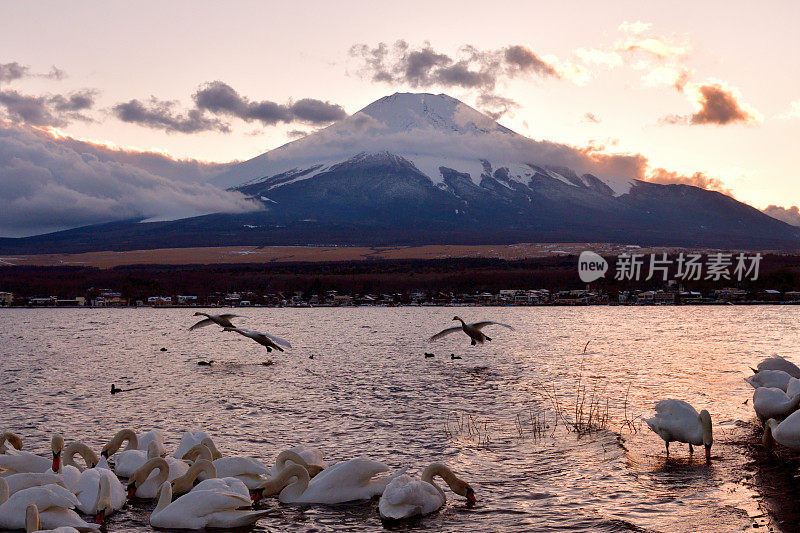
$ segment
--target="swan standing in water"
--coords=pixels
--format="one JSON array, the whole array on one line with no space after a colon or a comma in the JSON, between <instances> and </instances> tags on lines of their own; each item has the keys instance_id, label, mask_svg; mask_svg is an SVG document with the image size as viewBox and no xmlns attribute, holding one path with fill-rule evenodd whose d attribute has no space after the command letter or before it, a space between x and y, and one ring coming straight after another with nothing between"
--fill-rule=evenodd
<instances>
[{"instance_id":1,"label":"swan standing in water","mask_svg":"<svg viewBox=\"0 0 800 533\"><path fill-rule=\"evenodd\" d=\"M370 499L383 493L391 477L375 478L377 474L389 471L388 467L381 463L364 458L358 458L338 463L324 470L311 480L308 471L300 465L295 464L287 466L278 475L268 479L255 489L254 500L277 494L280 502L289 503L334 504Z\"/></svg>"},{"instance_id":2,"label":"swan standing in water","mask_svg":"<svg viewBox=\"0 0 800 533\"><path fill-rule=\"evenodd\" d=\"M774 419L767 420L762 440L769 454L771 453L775 442L794 450L800 450L800 411L796 411L780 423Z\"/></svg>"},{"instance_id":3,"label":"swan standing in water","mask_svg":"<svg viewBox=\"0 0 800 533\"><path fill-rule=\"evenodd\" d=\"M172 502L172 490L169 482L165 482L161 487L158 502L150 517L150 524L154 527L176 529L231 528L250 526L260 518L269 514L272 510L256 511L238 509L252 504L250 499L233 493L213 490L190 491Z\"/></svg>"},{"instance_id":4,"label":"swan standing in water","mask_svg":"<svg viewBox=\"0 0 800 533\"><path fill-rule=\"evenodd\" d=\"M10 495L8 485L4 479L0 477L0 529L24 529L28 505L33 503L41 510L40 517L42 526L48 529L69 526L81 529L86 531L99 529L97 525L86 523L73 510L79 503L75 495L65 488L58 485L51 485L27 488Z\"/></svg>"},{"instance_id":5,"label":"swan standing in water","mask_svg":"<svg viewBox=\"0 0 800 533\"><path fill-rule=\"evenodd\" d=\"M665 442L667 456L669 456L669 443L673 441L689 443L690 456L693 453L693 445L704 445L706 459L710 460L710 453L713 442L712 427L712 422L708 411L703 410L699 413L688 403L682 400L669 399L658 402L655 407L656 416L649 419L644 419L652 431L659 435Z\"/></svg>"},{"instance_id":6,"label":"swan standing in water","mask_svg":"<svg viewBox=\"0 0 800 533\"><path fill-rule=\"evenodd\" d=\"M12 432L3 432L0 436L0 454L5 454L8 449L10 449L6 447L6 441L16 450L21 450L23 445L21 440L19 436Z\"/></svg>"},{"instance_id":7,"label":"swan standing in water","mask_svg":"<svg viewBox=\"0 0 800 533\"><path fill-rule=\"evenodd\" d=\"M797 409L800 404L800 391L790 397L787 393L778 388L766 387L759 387L754 391L753 398L753 407L758 417L762 423L767 419L776 418L783 418L789 415Z\"/></svg>"},{"instance_id":8,"label":"swan standing in water","mask_svg":"<svg viewBox=\"0 0 800 533\"><path fill-rule=\"evenodd\" d=\"M469 484L458 478L446 465L439 463L432 463L423 472L419 481L407 475L398 476L389 482L379 501L379 513L382 518L396 520L417 516L423 516L431 513L441 508L446 502L446 496L444 492L434 481L434 476L439 476L450 488L455 494L465 497L471 503L476 503L475 493Z\"/></svg>"},{"instance_id":9,"label":"swan standing in water","mask_svg":"<svg viewBox=\"0 0 800 533\"><path fill-rule=\"evenodd\" d=\"M231 314L212 315L201 312L195 312L193 316L203 316L207 317L193 325L188 329L191 331L196 329L214 324L216 324L224 328L227 327L235 327L231 320L231 319L240 317L239 315Z\"/></svg>"},{"instance_id":10,"label":"swan standing in water","mask_svg":"<svg viewBox=\"0 0 800 533\"><path fill-rule=\"evenodd\" d=\"M464 322L465 321L456 315L452 320L461 322L461 326L457 326L445 329L429 338L430 343L452 333L462 331L470 337L472 346L478 344L482 344L486 341L491 341L492 339L484 334L481 330L485 327L491 325L497 325L505 327L513 331L513 327L509 325L492 321L485 321L468 324Z\"/></svg>"},{"instance_id":11,"label":"swan standing in water","mask_svg":"<svg viewBox=\"0 0 800 533\"><path fill-rule=\"evenodd\" d=\"M154 457L145 462L140 468L135 471L128 481L127 488L127 498L136 497L142 499L151 499L156 498L160 487L165 481L172 481L179 478L187 473L190 468L185 462L172 458L167 459L159 457Z\"/></svg>"},{"instance_id":12,"label":"swan standing in water","mask_svg":"<svg viewBox=\"0 0 800 533\"><path fill-rule=\"evenodd\" d=\"M281 345L285 347L291 348L291 344L287 341L275 336L269 334L256 331L233 327L225 327L223 331L234 331L253 340L258 343L266 347L267 351L270 352L274 349L282 352L284 351Z\"/></svg>"}]
</instances>

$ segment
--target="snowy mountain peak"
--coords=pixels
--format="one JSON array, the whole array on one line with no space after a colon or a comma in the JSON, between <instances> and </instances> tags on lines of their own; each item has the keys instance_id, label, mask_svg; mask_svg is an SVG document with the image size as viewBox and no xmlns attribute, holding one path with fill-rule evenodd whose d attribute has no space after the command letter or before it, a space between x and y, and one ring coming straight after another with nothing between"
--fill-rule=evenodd
<instances>
[{"instance_id":1,"label":"snowy mountain peak","mask_svg":"<svg viewBox=\"0 0 800 533\"><path fill-rule=\"evenodd\" d=\"M493 132L512 133L511 131L500 125L490 117L459 101L445 94L413 93L396 93L377 100L353 115L353 117L368 116L384 126L390 133L432 128L445 132L462 133L489 133Z\"/></svg>"}]
</instances>

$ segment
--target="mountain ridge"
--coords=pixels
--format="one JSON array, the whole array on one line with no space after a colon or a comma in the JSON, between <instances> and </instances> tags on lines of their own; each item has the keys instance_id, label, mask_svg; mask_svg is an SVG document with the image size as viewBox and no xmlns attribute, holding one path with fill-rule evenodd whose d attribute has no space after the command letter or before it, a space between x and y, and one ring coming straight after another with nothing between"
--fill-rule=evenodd
<instances>
[{"instance_id":1,"label":"mountain ridge","mask_svg":"<svg viewBox=\"0 0 800 533\"><path fill-rule=\"evenodd\" d=\"M687 185L661 185L626 177L598 168L590 157L521 136L478 111L447 95L396 93L380 99L331 126L239 164L213 179L212 183L240 192L261 205L261 211L238 214L215 214L166 222L128 221L21 239L0 240L1 253L33 253L35 249L51 252L238 245L333 245L506 244L518 242L610 242L645 245L765 249L800 249L800 231L726 195Z\"/></svg>"}]
</instances>

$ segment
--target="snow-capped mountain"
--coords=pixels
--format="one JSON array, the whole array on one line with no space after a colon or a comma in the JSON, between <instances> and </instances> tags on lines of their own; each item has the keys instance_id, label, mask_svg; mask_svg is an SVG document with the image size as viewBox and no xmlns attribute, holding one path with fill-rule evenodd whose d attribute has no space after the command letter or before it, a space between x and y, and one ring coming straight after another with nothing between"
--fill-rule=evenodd
<instances>
[{"instance_id":1,"label":"snow-capped mountain","mask_svg":"<svg viewBox=\"0 0 800 533\"><path fill-rule=\"evenodd\" d=\"M575 187L598 187L598 180L608 186L614 195L627 193L635 181L612 176L597 178L577 175L568 169L562 175L557 168L536 167L537 159L548 159L548 167L565 166L574 155L565 149L563 154L553 153L554 143L537 143L504 127L488 116L445 94L396 93L378 100L347 118L327 128L240 164L211 182L224 188L239 188L269 181L268 190L315 177L346 161L357 160L369 154L386 153L403 158L438 186L446 188L443 167L469 176L475 185L479 185L483 176L492 175L498 170L504 175L503 180L527 185L537 172ZM585 167L590 162L578 160L578 164ZM554 166L553 160L563 163Z\"/></svg>"},{"instance_id":2,"label":"snow-capped mountain","mask_svg":"<svg viewBox=\"0 0 800 533\"><path fill-rule=\"evenodd\" d=\"M729 248L800 248L800 231L726 195L686 185L661 185L631 179L631 170L608 164L573 147L529 139L502 126L489 117L447 95L396 94L379 99L358 112L322 130L234 166L211 181L218 186L237 190L258 202L263 209L246 214L216 214L168 222L126 222L84 228L24 239L0 240L0 253L238 245L305 245L328 244L355 245L480 244L527 242L599 242Z\"/></svg>"}]
</instances>

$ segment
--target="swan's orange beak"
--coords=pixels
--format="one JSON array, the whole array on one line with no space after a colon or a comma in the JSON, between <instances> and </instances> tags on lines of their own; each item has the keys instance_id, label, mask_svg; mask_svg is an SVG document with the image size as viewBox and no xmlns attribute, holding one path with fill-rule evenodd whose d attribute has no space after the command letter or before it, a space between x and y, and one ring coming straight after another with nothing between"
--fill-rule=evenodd
<instances>
[{"instance_id":1,"label":"swan's orange beak","mask_svg":"<svg viewBox=\"0 0 800 533\"><path fill-rule=\"evenodd\" d=\"M136 488L135 483L132 483L127 486L127 499L130 499L134 497L136 490Z\"/></svg>"},{"instance_id":2,"label":"swan's orange beak","mask_svg":"<svg viewBox=\"0 0 800 533\"><path fill-rule=\"evenodd\" d=\"M102 510L96 514L94 521L94 523L100 525L103 523L105 516L105 512L106 511Z\"/></svg>"},{"instance_id":3,"label":"swan's orange beak","mask_svg":"<svg viewBox=\"0 0 800 533\"><path fill-rule=\"evenodd\" d=\"M60 463L60 452L53 452L52 471L55 473L57 473L59 469Z\"/></svg>"},{"instance_id":4,"label":"swan's orange beak","mask_svg":"<svg viewBox=\"0 0 800 533\"><path fill-rule=\"evenodd\" d=\"M710 461L711 457L711 445L705 445L705 456L707 461Z\"/></svg>"},{"instance_id":5,"label":"swan's orange beak","mask_svg":"<svg viewBox=\"0 0 800 533\"><path fill-rule=\"evenodd\" d=\"M471 488L467 491L466 496L467 500L472 504L478 503L477 502L477 500L473 490Z\"/></svg>"},{"instance_id":6,"label":"swan's orange beak","mask_svg":"<svg viewBox=\"0 0 800 533\"><path fill-rule=\"evenodd\" d=\"M254 503L260 501L263 497L263 489L255 489L251 494L251 499Z\"/></svg>"}]
</instances>

